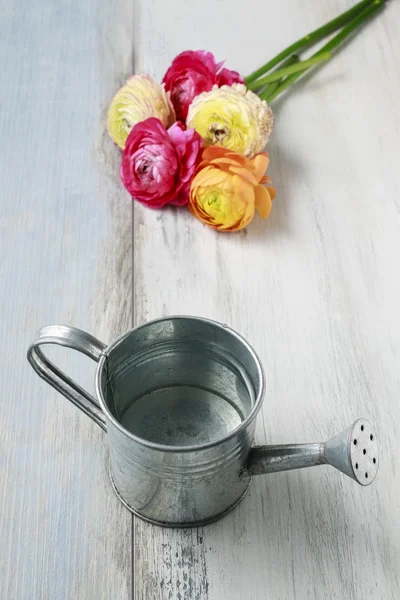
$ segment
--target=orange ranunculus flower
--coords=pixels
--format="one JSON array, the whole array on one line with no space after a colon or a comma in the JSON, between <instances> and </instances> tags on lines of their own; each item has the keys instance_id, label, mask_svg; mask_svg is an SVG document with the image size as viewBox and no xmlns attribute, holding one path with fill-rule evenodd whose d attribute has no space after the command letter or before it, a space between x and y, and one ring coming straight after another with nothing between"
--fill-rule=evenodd
<instances>
[{"instance_id":1,"label":"orange ranunculus flower","mask_svg":"<svg viewBox=\"0 0 400 600\"><path fill-rule=\"evenodd\" d=\"M203 151L201 160L191 184L188 206L190 210L199 220L213 228L222 231L237 231L246 227L252 221L256 209L262 218L268 218L276 192L273 187L264 187L264 183L270 182L269 177L264 176L269 162L267 153L260 153L250 159L220 146L210 146Z\"/></svg>"}]
</instances>

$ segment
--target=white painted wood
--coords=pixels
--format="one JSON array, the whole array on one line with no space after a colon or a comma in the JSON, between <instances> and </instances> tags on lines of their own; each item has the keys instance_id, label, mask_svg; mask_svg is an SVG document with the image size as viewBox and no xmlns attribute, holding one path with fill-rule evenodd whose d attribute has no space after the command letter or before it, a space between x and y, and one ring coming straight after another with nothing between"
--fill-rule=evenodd
<instances>
[{"instance_id":1,"label":"white painted wood","mask_svg":"<svg viewBox=\"0 0 400 600\"><path fill-rule=\"evenodd\" d=\"M136 324L166 314L196 314L225 321L246 336L260 354L267 374L267 394L257 430L257 443L317 441L333 435L362 415L375 422L380 440L381 469L375 484L365 490L329 467L255 478L249 495L236 510L220 522L196 531L162 530L135 519L135 600L264 600L397 599L400 595L400 523L399 422L400 288L397 263L400 250L400 195L398 181L400 80L397 73L400 48L396 25L400 17L400 5L395 2L313 78L275 103L276 125L269 147L272 179L279 192L269 222L256 221L242 234L218 234L202 226L184 210L149 211L138 204L134 207L134 307ZM229 58L228 66L247 73L288 44L350 6L352 2L305 0L227 2L136 1L136 72L147 71L160 79L176 53L188 48L212 50L219 59Z\"/></svg>"},{"instance_id":2,"label":"white painted wood","mask_svg":"<svg viewBox=\"0 0 400 600\"><path fill-rule=\"evenodd\" d=\"M13 0L3 6L0 33L1 80L0 145L0 340L0 368L2 383L0 418L0 597L5 600L126 600L131 598L131 517L115 497L109 484L106 441L100 429L35 375L25 359L26 350L40 325L55 323L72 324L88 330L107 341L130 326L131 313L131 202L122 194L118 179L118 153L105 138L105 112L114 91L132 67L132 9L124 2L102 3L95 1L25 3ZM82 357L56 353L66 370L86 386L93 388L94 364Z\"/></svg>"}]
</instances>

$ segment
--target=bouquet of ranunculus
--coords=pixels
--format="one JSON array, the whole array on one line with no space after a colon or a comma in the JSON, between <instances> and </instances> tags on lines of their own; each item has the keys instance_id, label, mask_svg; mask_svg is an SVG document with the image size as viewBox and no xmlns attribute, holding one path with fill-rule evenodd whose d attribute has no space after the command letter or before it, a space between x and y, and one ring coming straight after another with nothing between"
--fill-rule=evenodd
<instances>
[{"instance_id":1,"label":"bouquet of ranunculus","mask_svg":"<svg viewBox=\"0 0 400 600\"><path fill-rule=\"evenodd\" d=\"M148 75L133 75L113 98L108 113L108 130L112 139L122 151L121 178L124 185L133 198L152 208L161 208L169 204L181 206L187 205L192 214L205 224L221 231L236 231L244 228L251 222L256 211L264 218L268 217L276 193L265 173L269 161L267 153L262 151L269 139L273 125L273 113L268 104L309 69L331 57L332 53L369 18L376 14L384 4L384 0L364 0L343 14L290 46L246 78L218 63L209 51L184 51L176 57L165 74L161 86ZM307 60L300 60L299 54L311 46L337 30L341 31Z\"/></svg>"}]
</instances>

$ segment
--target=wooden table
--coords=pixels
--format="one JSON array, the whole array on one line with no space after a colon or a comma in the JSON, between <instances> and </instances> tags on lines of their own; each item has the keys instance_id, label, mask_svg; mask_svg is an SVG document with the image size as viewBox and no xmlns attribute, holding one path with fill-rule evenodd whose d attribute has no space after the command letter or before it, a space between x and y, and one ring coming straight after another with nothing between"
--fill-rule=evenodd
<instances>
[{"instance_id":1,"label":"wooden table","mask_svg":"<svg viewBox=\"0 0 400 600\"><path fill-rule=\"evenodd\" d=\"M153 212L131 202L118 177L119 156L105 132L106 109L115 90L131 72L148 72L159 80L173 57L185 48L207 48L245 74L294 40L351 6L352 1L338 0L196 2L155 0L22 3L12 0L4 7L0 29L1 74L0 249L2 398L0 412L0 587L3 600L259 600L398 599L400 595L400 475L398 467L400 403L400 278L399 102L400 4L395 2L326 67L274 103L276 125L269 147L271 176L279 192L269 221L258 220L238 235L217 235L183 211ZM381 467L375 484L365 490L329 467L256 478L245 501L224 520L202 529L170 530L153 527L132 516L116 499L108 482L106 438L97 426L35 376L25 359L26 348L41 324L64 323L82 327L107 342L132 325L166 314L196 314L227 322L250 340L262 358L267 374L267 395L257 430L257 443L302 442L328 438L361 415L375 422L380 440ZM93 388L93 363L69 352L59 353L56 359L85 386Z\"/></svg>"}]
</instances>

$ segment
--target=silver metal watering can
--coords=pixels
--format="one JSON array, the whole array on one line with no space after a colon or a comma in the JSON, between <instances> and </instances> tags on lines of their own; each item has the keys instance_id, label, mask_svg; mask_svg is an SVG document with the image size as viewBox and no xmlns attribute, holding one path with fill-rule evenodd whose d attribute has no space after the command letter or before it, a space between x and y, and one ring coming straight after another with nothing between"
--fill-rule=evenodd
<instances>
[{"instance_id":1,"label":"silver metal watering can","mask_svg":"<svg viewBox=\"0 0 400 600\"><path fill-rule=\"evenodd\" d=\"M178 316L155 320L126 333L107 346L87 333L68 326L49 326L41 329L36 340L28 349L28 360L38 374L80 408L107 432L110 452L110 475L115 492L127 508L143 519L162 526L198 526L219 519L239 503L248 489L252 476L325 464L332 465L362 485L369 485L376 476L378 465L377 439L369 422L362 418L326 443L252 447L256 417L262 405L264 394L264 373L257 355L243 338L227 326L206 319ZM93 397L59 370L43 353L41 347L45 344L56 344L80 351L98 362L95 382L97 397Z\"/></svg>"}]
</instances>

